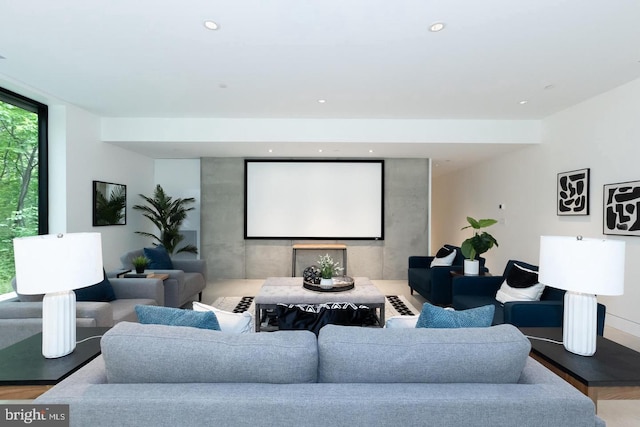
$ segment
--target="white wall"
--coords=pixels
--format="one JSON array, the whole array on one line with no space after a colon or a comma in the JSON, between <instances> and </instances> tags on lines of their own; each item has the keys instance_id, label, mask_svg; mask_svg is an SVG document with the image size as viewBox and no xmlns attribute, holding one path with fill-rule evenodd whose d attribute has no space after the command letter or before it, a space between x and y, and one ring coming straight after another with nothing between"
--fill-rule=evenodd
<instances>
[{"instance_id":1,"label":"white wall","mask_svg":"<svg viewBox=\"0 0 640 427\"><path fill-rule=\"evenodd\" d=\"M50 194L49 210L50 214L49 233L94 231L102 233L103 259L106 271L120 267L119 256L126 251L142 245L142 239L133 233L143 227L141 215L130 208L134 203L134 196L140 193L148 193L153 187L153 178L154 164L152 159L100 141L101 123L99 117L73 106L54 105L50 107L51 113L49 118L50 158L49 166ZM127 185L127 224L123 226L114 226L92 227L92 180L99 180Z\"/></svg>"},{"instance_id":2,"label":"white wall","mask_svg":"<svg viewBox=\"0 0 640 427\"><path fill-rule=\"evenodd\" d=\"M461 243L469 234L460 230L467 215L475 217L504 219L504 224L498 224L489 229L501 245L485 254L489 268L494 272L501 273L508 259L518 259L538 264L539 235L582 235L586 237L602 237L603 184L640 180L637 158L640 153L640 80L636 80L543 120L543 144L522 149L462 171L434 178L432 207L433 221L432 246L435 250L443 243ZM607 236L626 241L625 295L618 297L598 297L607 307L607 324L640 337L640 312L636 309L640 302L640 264L635 262L640 256L640 237ZM557 173L583 168L591 168L590 216L564 217L557 216L555 207ZM507 205L505 210L497 209L500 203Z\"/></svg>"}]
</instances>

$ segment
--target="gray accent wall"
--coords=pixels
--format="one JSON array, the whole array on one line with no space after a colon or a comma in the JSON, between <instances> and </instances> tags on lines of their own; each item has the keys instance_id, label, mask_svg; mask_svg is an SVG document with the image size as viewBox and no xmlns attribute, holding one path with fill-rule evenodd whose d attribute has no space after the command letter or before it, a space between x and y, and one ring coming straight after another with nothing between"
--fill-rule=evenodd
<instances>
[{"instance_id":1,"label":"gray accent wall","mask_svg":"<svg viewBox=\"0 0 640 427\"><path fill-rule=\"evenodd\" d=\"M292 276L292 245L299 243L342 243L347 245L347 275L352 276L364 276L373 279L406 279L408 255L427 255L428 242L429 170L429 159L385 159L385 241L289 240L244 240L244 158L201 158L201 258L206 259L209 279L260 279L272 276ZM296 269L299 277L306 266L316 264L317 257L326 251L298 251ZM329 253L337 260L342 260L341 250Z\"/></svg>"}]
</instances>

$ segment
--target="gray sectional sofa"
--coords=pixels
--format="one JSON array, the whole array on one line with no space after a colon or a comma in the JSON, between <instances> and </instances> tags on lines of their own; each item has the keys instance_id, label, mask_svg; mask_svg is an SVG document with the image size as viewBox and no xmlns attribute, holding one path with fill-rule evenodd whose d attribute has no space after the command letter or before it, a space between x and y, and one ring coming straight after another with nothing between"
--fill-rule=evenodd
<instances>
[{"instance_id":1,"label":"gray sectional sofa","mask_svg":"<svg viewBox=\"0 0 640 427\"><path fill-rule=\"evenodd\" d=\"M206 261L197 259L172 259L173 269L169 270L150 269L149 271L168 274L169 278L164 281L164 306L171 307L182 307L196 299L201 302L202 292L206 288L207 278L207 268ZM139 249L123 254L120 258L123 268L128 269L134 269L132 262L133 258L144 255L143 249Z\"/></svg>"},{"instance_id":2,"label":"gray sectional sofa","mask_svg":"<svg viewBox=\"0 0 640 427\"><path fill-rule=\"evenodd\" d=\"M102 339L103 355L36 399L35 404L70 404L70 426L166 426L187 425L244 426L392 426L396 425L471 426L605 426L604 422L596 416L593 401L529 357L530 343L515 327L508 325L469 329L383 329L327 325L317 337L307 330L237 335L192 328L124 323L114 326Z\"/></svg>"},{"instance_id":3,"label":"gray sectional sofa","mask_svg":"<svg viewBox=\"0 0 640 427\"><path fill-rule=\"evenodd\" d=\"M88 301L77 301L76 306L76 326L81 327L110 327L119 322L125 321L136 322L137 318L135 311L135 305L162 305L164 301L164 288L162 280L156 279L111 279L109 281L113 289L116 299L110 302ZM3 348L42 331L42 295L19 295L13 300L0 302L0 348Z\"/></svg>"}]
</instances>

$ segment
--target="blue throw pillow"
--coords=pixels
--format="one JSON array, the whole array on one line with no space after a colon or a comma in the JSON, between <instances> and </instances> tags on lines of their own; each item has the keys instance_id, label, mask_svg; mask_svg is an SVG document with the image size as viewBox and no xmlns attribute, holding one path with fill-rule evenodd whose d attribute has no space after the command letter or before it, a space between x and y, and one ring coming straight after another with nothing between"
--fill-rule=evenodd
<instances>
[{"instance_id":1,"label":"blue throw pillow","mask_svg":"<svg viewBox=\"0 0 640 427\"><path fill-rule=\"evenodd\" d=\"M103 280L97 284L87 287L74 290L76 297L76 301L84 301L107 302L115 300L116 298L113 288L103 269Z\"/></svg>"},{"instance_id":2,"label":"blue throw pillow","mask_svg":"<svg viewBox=\"0 0 640 427\"><path fill-rule=\"evenodd\" d=\"M173 269L173 265L171 259L164 246L160 245L153 248L143 248L144 256L150 260L148 267L150 269L154 269L169 270Z\"/></svg>"},{"instance_id":3,"label":"blue throw pillow","mask_svg":"<svg viewBox=\"0 0 640 427\"><path fill-rule=\"evenodd\" d=\"M141 324L156 324L172 326L185 326L198 328L202 329L221 330L219 323L215 314L211 311L205 311L201 312L190 310L166 307L143 305L135 305L135 311Z\"/></svg>"},{"instance_id":4,"label":"blue throw pillow","mask_svg":"<svg viewBox=\"0 0 640 427\"><path fill-rule=\"evenodd\" d=\"M482 327L487 327L491 326L494 316L495 306L490 305L459 311L449 310L426 303L425 302L422 309L415 327L426 328L459 328Z\"/></svg>"}]
</instances>

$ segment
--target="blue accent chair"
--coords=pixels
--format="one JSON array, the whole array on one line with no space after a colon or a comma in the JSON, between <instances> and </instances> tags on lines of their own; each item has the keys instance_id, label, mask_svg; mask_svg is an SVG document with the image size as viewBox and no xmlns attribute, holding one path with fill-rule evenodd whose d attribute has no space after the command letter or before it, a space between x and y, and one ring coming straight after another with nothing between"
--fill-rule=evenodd
<instances>
[{"instance_id":1,"label":"blue accent chair","mask_svg":"<svg viewBox=\"0 0 640 427\"><path fill-rule=\"evenodd\" d=\"M463 271L463 264L464 258L459 247L446 244L445 247L457 250L456 255L451 266L436 266L431 269L430 265L435 256L410 256L408 260L408 282L411 294L416 291L432 304L436 305L447 306L452 304L452 290L451 286L452 280L451 271ZM481 271L487 271L484 265L486 259L479 257Z\"/></svg>"},{"instance_id":2,"label":"blue accent chair","mask_svg":"<svg viewBox=\"0 0 640 427\"><path fill-rule=\"evenodd\" d=\"M521 261L509 260L502 276L462 276L454 278L452 282L452 305L457 311L491 304L495 305L494 324L510 323L517 327L562 327L563 322L564 298L565 291L547 285L539 301L515 301L502 304L494 298L508 274L514 263L531 270L538 271L538 267ZM606 307L598 303L597 322L597 335L603 335L606 312Z\"/></svg>"}]
</instances>

